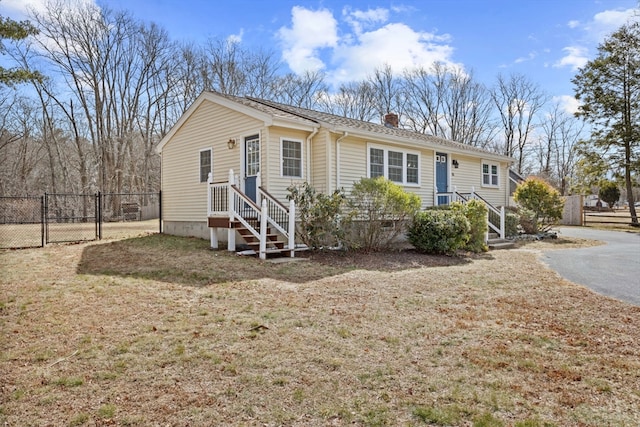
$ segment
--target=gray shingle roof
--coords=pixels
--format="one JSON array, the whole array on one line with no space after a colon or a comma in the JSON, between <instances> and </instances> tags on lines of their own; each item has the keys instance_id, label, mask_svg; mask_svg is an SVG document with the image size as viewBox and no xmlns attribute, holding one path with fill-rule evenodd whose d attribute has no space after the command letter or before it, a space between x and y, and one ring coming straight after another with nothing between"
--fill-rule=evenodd
<instances>
[{"instance_id":1,"label":"gray shingle roof","mask_svg":"<svg viewBox=\"0 0 640 427\"><path fill-rule=\"evenodd\" d=\"M494 157L502 157L507 161L512 159L484 149L434 136L407 130L335 115L328 113L279 103L262 99L250 97L239 97L217 93L215 94L270 115L276 118L298 121L302 123L323 126L335 131L341 132L345 131L355 133L361 132L380 135L389 138L396 138L400 140L413 142L419 145L421 144L441 146L456 150L465 151L478 154L485 154Z\"/></svg>"}]
</instances>

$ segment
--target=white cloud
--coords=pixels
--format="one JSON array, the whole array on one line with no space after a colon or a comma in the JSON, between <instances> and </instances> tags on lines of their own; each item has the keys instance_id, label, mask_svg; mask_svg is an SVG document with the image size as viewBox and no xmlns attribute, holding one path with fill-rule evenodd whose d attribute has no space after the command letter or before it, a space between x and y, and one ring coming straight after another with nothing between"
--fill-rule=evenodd
<instances>
[{"instance_id":1,"label":"white cloud","mask_svg":"<svg viewBox=\"0 0 640 427\"><path fill-rule=\"evenodd\" d=\"M325 66L319 55L319 49L336 46L338 42L337 27L337 22L329 10L323 9L315 11L295 5L292 9L292 27L282 27L278 30L277 35L283 45L283 57L294 73L302 73L307 70L322 70Z\"/></svg>"},{"instance_id":2,"label":"white cloud","mask_svg":"<svg viewBox=\"0 0 640 427\"><path fill-rule=\"evenodd\" d=\"M293 72L300 73L309 70L326 69L328 63L332 67L327 72L327 80L334 85L344 82L364 79L376 69L388 64L394 72L399 73L405 69L420 66L428 67L438 61L450 66L461 67L452 60L453 48L448 44L450 37L429 32L416 31L403 23L387 23L389 16L388 10L380 8L363 11L345 8L342 12L342 31L338 37L338 23L331 13L326 9L314 11L297 6L292 9L292 22L290 27L283 27L277 32L283 48L283 57Z\"/></svg>"},{"instance_id":3,"label":"white cloud","mask_svg":"<svg viewBox=\"0 0 640 427\"><path fill-rule=\"evenodd\" d=\"M587 49L581 46L569 46L562 49L567 54L554 64L554 67L561 68L567 66L571 66L572 70L576 70L584 66L588 62Z\"/></svg>"},{"instance_id":4,"label":"white cloud","mask_svg":"<svg viewBox=\"0 0 640 427\"><path fill-rule=\"evenodd\" d=\"M0 14L16 20L20 20L27 19L29 15L32 11L38 13L43 13L47 12L48 8L47 6L50 0L0 0ZM85 4L95 4L95 0L68 0L69 7L73 9L76 5Z\"/></svg>"},{"instance_id":5,"label":"white cloud","mask_svg":"<svg viewBox=\"0 0 640 427\"><path fill-rule=\"evenodd\" d=\"M607 10L595 14L592 20L584 25L583 28L589 37L595 41L600 43L612 33L628 22L639 19L637 15L637 9L630 8L625 10Z\"/></svg>"},{"instance_id":6,"label":"white cloud","mask_svg":"<svg viewBox=\"0 0 640 427\"><path fill-rule=\"evenodd\" d=\"M567 24L568 27L572 29L577 28L580 24L581 23L577 20L570 20Z\"/></svg>"},{"instance_id":7,"label":"white cloud","mask_svg":"<svg viewBox=\"0 0 640 427\"><path fill-rule=\"evenodd\" d=\"M573 115L577 111L580 104L578 100L574 96L566 95L557 96L553 97L553 101L560 105L561 108L566 112Z\"/></svg>"},{"instance_id":8,"label":"white cloud","mask_svg":"<svg viewBox=\"0 0 640 427\"><path fill-rule=\"evenodd\" d=\"M14 19L20 20L25 19L31 10L34 10L38 12L42 12L46 11L46 0L3 0L0 3L0 8L4 16L8 15Z\"/></svg>"},{"instance_id":9,"label":"white cloud","mask_svg":"<svg viewBox=\"0 0 640 427\"><path fill-rule=\"evenodd\" d=\"M343 14L346 20L357 34L360 34L363 30L363 28L371 28L378 24L388 22L389 11L383 8L369 9L365 11L359 10L352 10L348 7L343 8Z\"/></svg>"},{"instance_id":10,"label":"white cloud","mask_svg":"<svg viewBox=\"0 0 640 427\"><path fill-rule=\"evenodd\" d=\"M357 80L362 79L373 72L373 70L386 64L390 65L392 70L398 73L407 68L422 66L429 67L433 62L438 61L451 65L456 65L450 60L454 49L448 45L438 42L442 39L430 33L415 31L403 23L392 23L375 30L359 34L354 44L340 45L334 52L334 61L338 66L333 76L334 83L350 80Z\"/></svg>"},{"instance_id":11,"label":"white cloud","mask_svg":"<svg viewBox=\"0 0 640 427\"><path fill-rule=\"evenodd\" d=\"M514 62L516 63L520 63L530 61L536 58L537 56L537 52L531 52L526 56L517 58Z\"/></svg>"},{"instance_id":12,"label":"white cloud","mask_svg":"<svg viewBox=\"0 0 640 427\"><path fill-rule=\"evenodd\" d=\"M227 43L234 44L241 44L244 33L244 29L241 29L239 33L237 34L232 34L227 37Z\"/></svg>"}]
</instances>

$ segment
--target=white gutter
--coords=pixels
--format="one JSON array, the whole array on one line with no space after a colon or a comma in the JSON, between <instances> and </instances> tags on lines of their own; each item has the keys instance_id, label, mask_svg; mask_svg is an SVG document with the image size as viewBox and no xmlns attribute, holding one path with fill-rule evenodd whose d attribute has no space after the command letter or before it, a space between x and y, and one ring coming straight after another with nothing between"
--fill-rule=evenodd
<instances>
[{"instance_id":1,"label":"white gutter","mask_svg":"<svg viewBox=\"0 0 640 427\"><path fill-rule=\"evenodd\" d=\"M345 131L342 136L337 139L336 142L336 190L340 190L340 172L341 174L340 167L340 142L349 135L349 133Z\"/></svg>"},{"instance_id":2,"label":"white gutter","mask_svg":"<svg viewBox=\"0 0 640 427\"><path fill-rule=\"evenodd\" d=\"M307 137L306 141L307 151L306 149L307 171L307 183L311 184L311 174L312 170L311 163L311 141L314 136L318 133L319 129L319 128L315 127L310 135Z\"/></svg>"}]
</instances>

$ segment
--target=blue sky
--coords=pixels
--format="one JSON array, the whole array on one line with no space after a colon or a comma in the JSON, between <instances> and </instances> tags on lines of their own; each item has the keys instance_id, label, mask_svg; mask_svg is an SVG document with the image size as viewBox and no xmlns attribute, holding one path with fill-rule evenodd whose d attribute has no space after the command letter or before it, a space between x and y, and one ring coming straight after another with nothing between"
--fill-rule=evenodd
<instances>
[{"instance_id":1,"label":"blue sky","mask_svg":"<svg viewBox=\"0 0 640 427\"><path fill-rule=\"evenodd\" d=\"M386 62L399 72L406 67L427 66L437 60L473 71L477 79L490 86L498 73L522 73L541 86L548 94L572 109L573 88L570 81L577 69L595 56L597 45L609 34L627 21L640 7L639 0L415 0L382 1L378 0L322 0L318 1L266 0L97 0L99 5L117 9L125 9L141 20L156 22L168 30L171 37L179 40L201 42L210 37L237 39L245 46L272 50L283 62L287 71L301 72L306 69L320 69L326 72L329 83L336 85L344 81L361 79ZM0 15L23 20L26 4L41 11L46 0L0 0Z\"/></svg>"}]
</instances>

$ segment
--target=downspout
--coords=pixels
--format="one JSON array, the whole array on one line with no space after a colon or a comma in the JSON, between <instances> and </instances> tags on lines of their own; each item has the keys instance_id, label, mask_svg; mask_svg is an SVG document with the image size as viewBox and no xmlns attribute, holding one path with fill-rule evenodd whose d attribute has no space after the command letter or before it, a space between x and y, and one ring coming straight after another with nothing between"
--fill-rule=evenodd
<instances>
[{"instance_id":1,"label":"downspout","mask_svg":"<svg viewBox=\"0 0 640 427\"><path fill-rule=\"evenodd\" d=\"M313 132L308 136L306 140L307 150L306 156L307 162L307 183L311 184L311 174L312 170L311 165L311 141L316 134L318 133L319 129L320 128L314 128Z\"/></svg>"},{"instance_id":2,"label":"downspout","mask_svg":"<svg viewBox=\"0 0 640 427\"><path fill-rule=\"evenodd\" d=\"M340 146L340 142L349 135L348 132L344 131L342 136L337 139L336 142L336 190L339 190L341 186L340 177L341 172L340 169L340 153L341 155Z\"/></svg>"}]
</instances>

